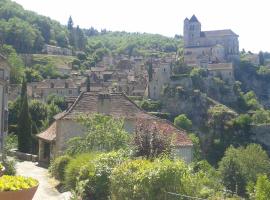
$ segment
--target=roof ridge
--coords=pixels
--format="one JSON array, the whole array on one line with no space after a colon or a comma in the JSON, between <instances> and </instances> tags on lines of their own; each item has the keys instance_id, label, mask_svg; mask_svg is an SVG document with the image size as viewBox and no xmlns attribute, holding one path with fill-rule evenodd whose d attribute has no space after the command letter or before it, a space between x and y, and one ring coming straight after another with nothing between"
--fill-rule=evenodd
<instances>
[{"instance_id":1,"label":"roof ridge","mask_svg":"<svg viewBox=\"0 0 270 200\"><path fill-rule=\"evenodd\" d=\"M84 93L85 94L87 92L81 92L80 94L74 102L67 110L62 112L64 114L62 115L57 119L55 120L60 120L61 119L71 112L73 109L77 104L82 97Z\"/></svg>"}]
</instances>

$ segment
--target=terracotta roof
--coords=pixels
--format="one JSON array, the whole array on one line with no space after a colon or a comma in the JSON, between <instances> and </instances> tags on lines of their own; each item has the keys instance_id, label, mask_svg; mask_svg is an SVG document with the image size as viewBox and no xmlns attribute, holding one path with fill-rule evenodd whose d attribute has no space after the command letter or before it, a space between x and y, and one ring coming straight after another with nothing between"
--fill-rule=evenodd
<instances>
[{"instance_id":1,"label":"terracotta roof","mask_svg":"<svg viewBox=\"0 0 270 200\"><path fill-rule=\"evenodd\" d=\"M201 32L201 35L207 37L214 37L229 36L239 36L233 32L233 31L229 29L224 29L226 30L219 30L207 31Z\"/></svg>"},{"instance_id":2,"label":"terracotta roof","mask_svg":"<svg viewBox=\"0 0 270 200\"><path fill-rule=\"evenodd\" d=\"M50 142L55 140L56 138L56 122L54 122L49 128L42 132L36 135L37 138Z\"/></svg>"}]
</instances>

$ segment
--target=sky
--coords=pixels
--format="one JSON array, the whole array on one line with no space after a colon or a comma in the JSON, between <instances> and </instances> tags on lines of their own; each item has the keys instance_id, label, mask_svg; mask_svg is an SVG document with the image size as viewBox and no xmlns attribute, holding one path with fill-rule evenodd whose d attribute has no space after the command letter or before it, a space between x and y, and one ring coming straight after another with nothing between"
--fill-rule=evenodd
<instances>
[{"instance_id":1,"label":"sky","mask_svg":"<svg viewBox=\"0 0 270 200\"><path fill-rule=\"evenodd\" d=\"M269 0L177 0L13 0L22 5L25 9L34 11L40 14L47 16L58 21L63 24L67 24L69 16L72 16L75 25L78 25L83 28L88 28L92 26L99 30L104 28L114 31L140 32L155 33L173 37L176 34L183 34L183 21L186 17L190 18L194 13L202 24L202 31L207 30L232 29L239 37L240 49L244 48L247 51L251 51L255 53L259 51L270 51L270 14L269 10L270 4Z\"/></svg>"}]
</instances>

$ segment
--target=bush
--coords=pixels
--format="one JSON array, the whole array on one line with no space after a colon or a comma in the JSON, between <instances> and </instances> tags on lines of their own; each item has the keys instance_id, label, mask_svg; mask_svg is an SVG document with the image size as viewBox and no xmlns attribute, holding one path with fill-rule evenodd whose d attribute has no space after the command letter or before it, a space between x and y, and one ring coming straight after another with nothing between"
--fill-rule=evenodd
<instances>
[{"instance_id":1,"label":"bush","mask_svg":"<svg viewBox=\"0 0 270 200\"><path fill-rule=\"evenodd\" d=\"M34 187L38 185L38 181L34 179L29 177L29 178L24 177L20 176L11 176L5 175L1 177L0 178L0 191L16 191L24 189L26 189Z\"/></svg>"},{"instance_id":2,"label":"bush","mask_svg":"<svg viewBox=\"0 0 270 200\"><path fill-rule=\"evenodd\" d=\"M52 162L49 168L49 171L53 177L54 177L62 182L64 181L64 175L66 166L67 166L71 159L71 157L67 155L63 155L65 156L61 156L52 161Z\"/></svg>"},{"instance_id":3,"label":"bush","mask_svg":"<svg viewBox=\"0 0 270 200\"><path fill-rule=\"evenodd\" d=\"M16 173L15 165L15 161L13 160L9 160L5 159L2 164L3 164L3 165L5 168L4 174L7 175L15 175Z\"/></svg>"},{"instance_id":4,"label":"bush","mask_svg":"<svg viewBox=\"0 0 270 200\"><path fill-rule=\"evenodd\" d=\"M161 200L168 199L168 195L167 192L175 193L197 197L208 198L215 194L215 190L209 188L214 185L217 191L219 184L208 178L206 173L202 171L194 172L182 161L173 161L166 159L158 159L153 162L146 160L134 160L125 162L113 170L111 177L111 200L122 199L136 200L138 199Z\"/></svg>"},{"instance_id":5,"label":"bush","mask_svg":"<svg viewBox=\"0 0 270 200\"><path fill-rule=\"evenodd\" d=\"M86 153L78 155L67 164L64 175L64 184L67 189L70 189L75 188L76 184L76 178L79 176L80 170L82 167L87 165L90 161L95 159L97 155L98 154L92 153Z\"/></svg>"},{"instance_id":6,"label":"bush","mask_svg":"<svg viewBox=\"0 0 270 200\"><path fill-rule=\"evenodd\" d=\"M185 114L182 114L178 116L174 119L174 125L178 127L179 128L183 128L181 129L189 130L189 132L192 128L192 121L187 118Z\"/></svg>"},{"instance_id":7,"label":"bush","mask_svg":"<svg viewBox=\"0 0 270 200\"><path fill-rule=\"evenodd\" d=\"M84 186L83 189L83 196L92 197L93 199L106 200L107 200L110 195L110 176L113 169L117 166L124 162L128 157L129 156L124 153L124 152L120 151L116 152L104 153L97 156L96 159L90 161L87 165L82 167L80 170L80 175L78 179L77 186L79 185ZM81 184L84 183L86 184Z\"/></svg>"}]
</instances>

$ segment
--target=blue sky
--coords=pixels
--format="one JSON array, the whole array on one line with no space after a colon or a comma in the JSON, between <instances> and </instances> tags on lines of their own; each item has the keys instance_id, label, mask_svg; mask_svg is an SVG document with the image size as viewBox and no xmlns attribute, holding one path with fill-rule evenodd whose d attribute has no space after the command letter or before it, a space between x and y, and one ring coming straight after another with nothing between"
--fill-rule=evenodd
<instances>
[{"instance_id":1,"label":"blue sky","mask_svg":"<svg viewBox=\"0 0 270 200\"><path fill-rule=\"evenodd\" d=\"M202 30L227 29L229 28L239 35L240 47L253 52L258 52L259 50L270 51L270 25L269 27L270 14L269 10L270 4L267 0L186 0L95 0L14 0L18 3L22 5L27 9L52 18L59 21L63 24L66 24L69 16L71 15L75 24L81 27L87 28L92 26L98 29L105 28L109 30L114 30L134 32L141 32L156 33L168 36L173 36L176 34L182 34L183 30L183 21L185 17L190 17L195 13L202 24Z\"/></svg>"}]
</instances>

